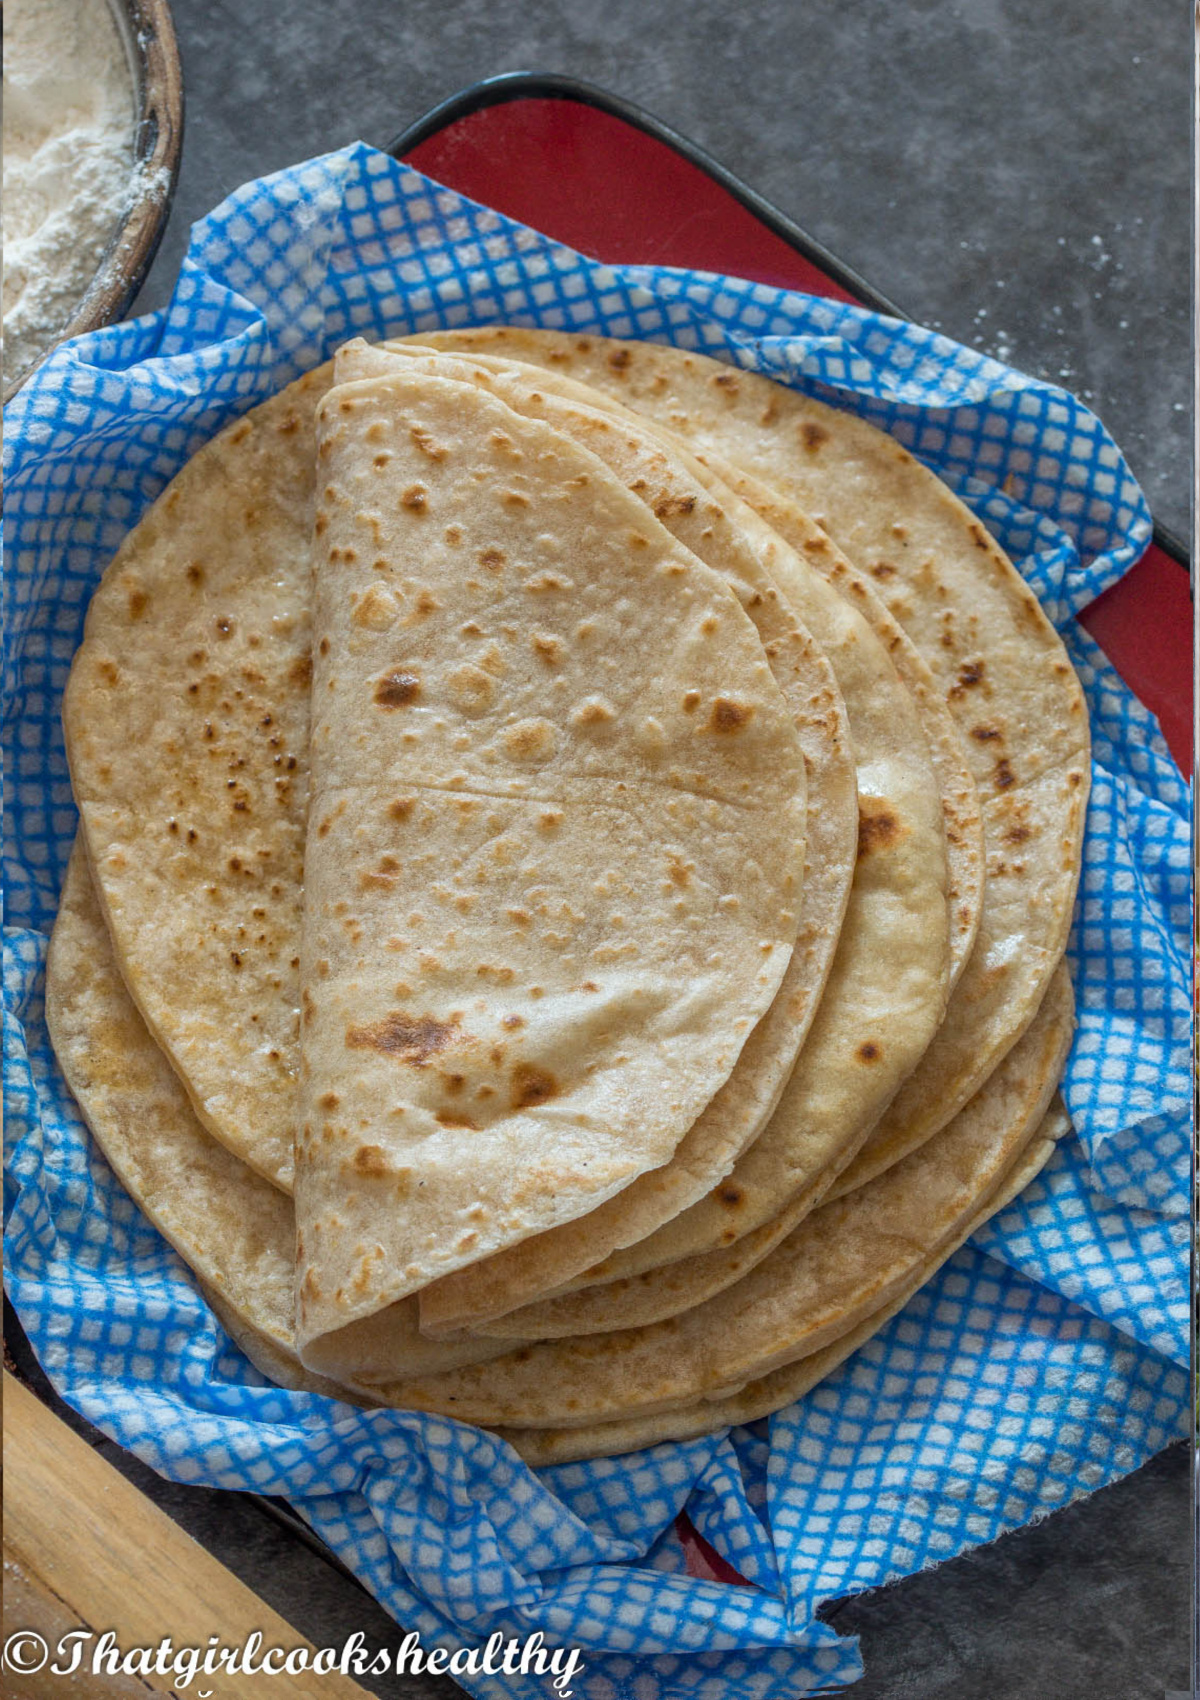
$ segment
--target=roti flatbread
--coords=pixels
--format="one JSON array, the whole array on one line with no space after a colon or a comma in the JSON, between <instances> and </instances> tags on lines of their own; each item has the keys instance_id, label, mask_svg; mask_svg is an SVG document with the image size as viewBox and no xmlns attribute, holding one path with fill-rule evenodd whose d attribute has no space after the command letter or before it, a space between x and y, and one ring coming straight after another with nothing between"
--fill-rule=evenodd
<instances>
[{"instance_id":1,"label":"roti flatbread","mask_svg":"<svg viewBox=\"0 0 1200 1700\"><path fill-rule=\"evenodd\" d=\"M737 1277L746 1266L724 1254L705 1258L701 1287L698 1254L721 1248L801 1202L811 1209L924 1050L941 1016L947 983L946 944L937 910L946 904L945 844L933 817L939 793L922 720L887 653L906 641L882 608L876 615L887 636L886 648L850 596L843 600L747 509L684 455L679 462L690 476L706 479L710 495L735 521L739 541L811 628L829 658L851 711L851 733L859 759L861 825L859 865L834 967L814 1029L772 1121L723 1184L667 1221L661 1230L633 1240L565 1285L566 1291L688 1257L686 1289L701 1298ZM482 1264L422 1292L422 1328L438 1334L466 1325L492 1328L486 1318L501 1316L520 1289ZM589 415L577 387L543 383L531 392L527 375L494 362L477 374L516 404L560 421L568 411L578 424ZM970 779L963 773L949 809L957 844L969 849L972 830ZM552 1292L565 1267L548 1259L534 1266L527 1241L524 1285L527 1292L540 1280ZM626 1326L622 1293L610 1318L608 1300L596 1299L596 1327ZM521 1338L529 1332L523 1308L497 1325L497 1334ZM669 1314L677 1286L658 1288L659 1314ZM397 345L416 364L428 363L417 346ZM712 525L693 494L702 537ZM636 419L619 425L638 439ZM592 437L605 428L591 413ZM384 358L367 350L368 366ZM764 1256L769 1234L756 1243Z\"/></svg>"},{"instance_id":2,"label":"roti flatbread","mask_svg":"<svg viewBox=\"0 0 1200 1700\"><path fill-rule=\"evenodd\" d=\"M425 1288L421 1299L424 1321L435 1329L498 1315L563 1284L620 1246L639 1240L717 1185L774 1110L812 1020L830 968L849 894L857 837L857 792L847 715L831 668L738 529L679 457L668 456L634 416L619 423L573 400L539 408L519 384L495 386L502 399L520 412L543 419L601 459L677 540L727 582L754 625L795 723L805 761L807 798L804 897L796 945L778 994L746 1043L728 1079L701 1112L667 1163L640 1176L606 1204L567 1225L533 1237ZM339 372L348 379L415 369L463 381L472 364L443 356L408 360L355 342L339 353ZM491 389L490 374L474 372Z\"/></svg>"},{"instance_id":3,"label":"roti flatbread","mask_svg":"<svg viewBox=\"0 0 1200 1700\"><path fill-rule=\"evenodd\" d=\"M408 371L336 385L318 411L313 707L301 973L302 1059L296 1181L299 1351L307 1366L326 1372L322 1341L459 1267L585 1213L667 1158L729 1073L784 976L796 935L803 869L805 769L796 730L753 626L725 582L681 548L594 455L471 386Z\"/></svg>"}]
</instances>

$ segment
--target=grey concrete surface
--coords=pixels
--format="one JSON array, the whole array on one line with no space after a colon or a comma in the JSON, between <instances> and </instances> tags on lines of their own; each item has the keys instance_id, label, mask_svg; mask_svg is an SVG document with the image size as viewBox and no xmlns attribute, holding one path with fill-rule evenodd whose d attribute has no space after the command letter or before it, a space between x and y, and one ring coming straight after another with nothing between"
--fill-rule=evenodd
<instances>
[{"instance_id":1,"label":"grey concrete surface","mask_svg":"<svg viewBox=\"0 0 1200 1700\"><path fill-rule=\"evenodd\" d=\"M1163 1700L1166 1689L1184 1689L1189 1682L1186 1616L1191 1567L1186 1543L1189 1449L1181 1443L1159 1454L1143 1469L1042 1521L932 1571L841 1604L824 1615L841 1633L861 1635L867 1675L848 1692L852 1700Z\"/></svg>"},{"instance_id":2,"label":"grey concrete surface","mask_svg":"<svg viewBox=\"0 0 1200 1700\"><path fill-rule=\"evenodd\" d=\"M1191 18L1181 0L635 0L211 0L175 0L189 106L183 169L170 231L143 298L154 305L167 298L190 223L242 181L357 138L382 145L434 104L470 82L505 70L537 68L581 75L638 102L705 148L884 291L913 317L1073 389L1100 413L1126 451L1159 517L1182 534L1187 529L1190 479Z\"/></svg>"},{"instance_id":3,"label":"grey concrete surface","mask_svg":"<svg viewBox=\"0 0 1200 1700\"><path fill-rule=\"evenodd\" d=\"M584 75L643 105L699 143L918 318L1078 391L1112 427L1164 522L1186 532L1190 505L1191 17L1181 0L713 0L493 0L174 0L189 102L183 169L173 220L141 305L165 301L192 221L242 181L359 137L381 145L435 103L475 79L518 67ZM1187 1452L1176 1446L1129 1479L995 1545L832 1610L838 1629L861 1634L868 1673L853 1700L1155 1700L1188 1687L1189 1524ZM361 1627L386 1638L389 1626L376 1606L244 1500L150 1481L170 1512L319 1643ZM379 1693L444 1697L453 1684L404 1682Z\"/></svg>"}]
</instances>

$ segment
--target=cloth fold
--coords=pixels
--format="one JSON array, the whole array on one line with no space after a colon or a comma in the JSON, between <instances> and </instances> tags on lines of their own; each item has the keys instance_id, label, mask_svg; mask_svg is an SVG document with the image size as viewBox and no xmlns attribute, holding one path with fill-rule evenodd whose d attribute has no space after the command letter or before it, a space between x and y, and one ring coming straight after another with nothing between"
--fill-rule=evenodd
<instances>
[{"instance_id":1,"label":"cloth fold","mask_svg":"<svg viewBox=\"0 0 1200 1700\"><path fill-rule=\"evenodd\" d=\"M359 144L242 187L197 225L169 307L61 347L6 409L4 444L6 1284L40 1360L63 1397L116 1441L173 1479L285 1495L403 1626L445 1647L481 1644L493 1629L584 1649L583 1700L682 1700L698 1693L759 1700L838 1690L861 1674L858 1650L818 1618L823 1601L906 1574L1012 1529L1133 1468L1186 1429L1190 988L1188 792L1156 727L1073 616L1139 558L1151 535L1145 500L1102 424L1070 395L929 332L862 310L730 277L595 263ZM1081 1021L1063 1089L1077 1132L1033 1186L967 1244L883 1331L797 1405L751 1430L533 1474L497 1438L443 1419L376 1411L270 1387L229 1341L181 1263L128 1199L93 1146L56 1068L41 1013L41 968L75 824L59 721L60 695L93 587L119 541L192 452L214 431L358 334L374 338L495 320L681 342L812 390L890 430L958 491L1010 553L1063 633L1088 695L1094 735L1093 785L1079 914L1069 953ZM685 1506L710 1544L748 1579L737 1587L688 1576L672 1523ZM480 1700L530 1700L545 1688L531 1677L467 1676Z\"/></svg>"}]
</instances>

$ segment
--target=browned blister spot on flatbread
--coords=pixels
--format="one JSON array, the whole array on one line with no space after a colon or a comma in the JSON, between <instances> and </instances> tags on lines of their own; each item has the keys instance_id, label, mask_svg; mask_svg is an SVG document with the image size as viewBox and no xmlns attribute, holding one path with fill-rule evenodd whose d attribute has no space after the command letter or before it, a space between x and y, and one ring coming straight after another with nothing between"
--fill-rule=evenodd
<instances>
[{"instance_id":1,"label":"browned blister spot on flatbread","mask_svg":"<svg viewBox=\"0 0 1200 1700\"><path fill-rule=\"evenodd\" d=\"M556 1077L548 1070L532 1063L522 1061L513 1068L509 1103L514 1110L536 1106L558 1095L560 1088Z\"/></svg>"},{"instance_id":2,"label":"browned blister spot on flatbread","mask_svg":"<svg viewBox=\"0 0 1200 1700\"><path fill-rule=\"evenodd\" d=\"M442 606L441 602L428 589L421 589L414 598L413 612L404 623L408 624L417 623Z\"/></svg>"},{"instance_id":3,"label":"browned blister spot on flatbread","mask_svg":"<svg viewBox=\"0 0 1200 1700\"><path fill-rule=\"evenodd\" d=\"M495 693L495 682L488 673L471 663L464 663L450 674L447 683L452 700L462 713L471 716L483 713L492 703Z\"/></svg>"},{"instance_id":4,"label":"browned blister spot on flatbread","mask_svg":"<svg viewBox=\"0 0 1200 1700\"><path fill-rule=\"evenodd\" d=\"M356 627L378 631L385 630L392 623L396 613L396 605L389 593L380 587L373 585L368 588L356 605L351 618Z\"/></svg>"},{"instance_id":5,"label":"browned blister spot on flatbread","mask_svg":"<svg viewBox=\"0 0 1200 1700\"><path fill-rule=\"evenodd\" d=\"M908 829L904 827L894 810L887 804L877 799L861 798L859 811L858 852L859 858L877 851L893 848L907 836Z\"/></svg>"},{"instance_id":6,"label":"browned blister spot on flatbread","mask_svg":"<svg viewBox=\"0 0 1200 1700\"><path fill-rule=\"evenodd\" d=\"M598 696L590 696L579 703L571 714L572 723L581 726L602 724L613 720L616 711L606 699Z\"/></svg>"},{"instance_id":7,"label":"browned blister spot on flatbread","mask_svg":"<svg viewBox=\"0 0 1200 1700\"><path fill-rule=\"evenodd\" d=\"M572 581L559 573L551 571L544 571L533 575L525 581L524 588L532 594L546 594L570 590Z\"/></svg>"},{"instance_id":8,"label":"browned blister spot on flatbread","mask_svg":"<svg viewBox=\"0 0 1200 1700\"><path fill-rule=\"evenodd\" d=\"M459 1020L453 1016L447 1023L430 1016L416 1016L398 1011L390 1013L377 1022L348 1028L346 1036L347 1047L355 1049L372 1049L415 1067L424 1067L430 1057L461 1036Z\"/></svg>"},{"instance_id":9,"label":"browned blister spot on flatbread","mask_svg":"<svg viewBox=\"0 0 1200 1700\"><path fill-rule=\"evenodd\" d=\"M362 890L389 890L394 887L401 870L401 865L397 859L390 855L383 855L376 869L366 871L360 875L359 884Z\"/></svg>"},{"instance_id":10,"label":"browned blister spot on flatbread","mask_svg":"<svg viewBox=\"0 0 1200 1700\"><path fill-rule=\"evenodd\" d=\"M691 884L691 874L694 870L694 863L683 858L673 852L669 852L667 857L669 878L671 883L681 888L685 888Z\"/></svg>"},{"instance_id":11,"label":"browned blister spot on flatbread","mask_svg":"<svg viewBox=\"0 0 1200 1700\"><path fill-rule=\"evenodd\" d=\"M952 700L960 700L968 691L977 688L985 682L985 662L980 658L975 658L962 664L955 683L950 687L948 694Z\"/></svg>"},{"instance_id":12,"label":"browned blister spot on flatbread","mask_svg":"<svg viewBox=\"0 0 1200 1700\"><path fill-rule=\"evenodd\" d=\"M668 495L659 500L654 506L653 511L659 520L664 521L673 517L687 515L693 513L696 503L696 497L691 494L686 495Z\"/></svg>"},{"instance_id":13,"label":"browned blister spot on flatbread","mask_svg":"<svg viewBox=\"0 0 1200 1700\"><path fill-rule=\"evenodd\" d=\"M725 697L718 697L714 703L709 722L710 730L720 734L731 734L739 732L748 725L754 714L754 707Z\"/></svg>"},{"instance_id":14,"label":"browned blister spot on flatbread","mask_svg":"<svg viewBox=\"0 0 1200 1700\"><path fill-rule=\"evenodd\" d=\"M548 666L557 666L561 659L562 646L558 637L551 633L535 630L531 635L531 646L540 659Z\"/></svg>"},{"instance_id":15,"label":"browned blister spot on flatbread","mask_svg":"<svg viewBox=\"0 0 1200 1700\"><path fill-rule=\"evenodd\" d=\"M513 759L533 761L548 759L557 743L557 735L551 723L540 717L532 717L518 721L504 731L504 745Z\"/></svg>"},{"instance_id":16,"label":"browned blister spot on flatbread","mask_svg":"<svg viewBox=\"0 0 1200 1700\"><path fill-rule=\"evenodd\" d=\"M397 668L381 677L377 682L374 694L374 701L383 708L392 709L408 706L420 696L420 681L417 675L403 668Z\"/></svg>"},{"instance_id":17,"label":"browned blister spot on flatbread","mask_svg":"<svg viewBox=\"0 0 1200 1700\"><path fill-rule=\"evenodd\" d=\"M415 446L432 460L437 461L443 460L448 452L447 448L437 442L429 431L413 424L410 428L410 437Z\"/></svg>"},{"instance_id":18,"label":"browned blister spot on flatbread","mask_svg":"<svg viewBox=\"0 0 1200 1700\"><path fill-rule=\"evenodd\" d=\"M875 1041L866 1041L857 1048L856 1054L861 1061L871 1063L878 1061L882 1054L881 1048Z\"/></svg>"},{"instance_id":19,"label":"browned blister spot on flatbread","mask_svg":"<svg viewBox=\"0 0 1200 1700\"><path fill-rule=\"evenodd\" d=\"M388 1171L385 1153L379 1145L367 1144L358 1148L352 1160L352 1168L357 1174L371 1178L382 1178Z\"/></svg>"}]
</instances>

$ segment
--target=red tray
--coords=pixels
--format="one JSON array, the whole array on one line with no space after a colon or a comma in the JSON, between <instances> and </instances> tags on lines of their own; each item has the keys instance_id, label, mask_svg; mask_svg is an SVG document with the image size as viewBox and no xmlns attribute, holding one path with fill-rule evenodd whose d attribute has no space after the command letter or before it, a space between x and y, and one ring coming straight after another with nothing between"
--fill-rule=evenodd
<instances>
[{"instance_id":1,"label":"red tray","mask_svg":"<svg viewBox=\"0 0 1200 1700\"><path fill-rule=\"evenodd\" d=\"M389 151L434 179L594 257L613 263L660 264L729 273L868 306L904 318L899 308L695 146L634 106L574 78L514 72L476 84L442 104L397 138ZM1133 569L1080 616L1136 694L1156 715L1175 758L1186 773L1191 772L1193 719L1192 615L1185 548L1157 527L1153 543Z\"/></svg>"}]
</instances>

